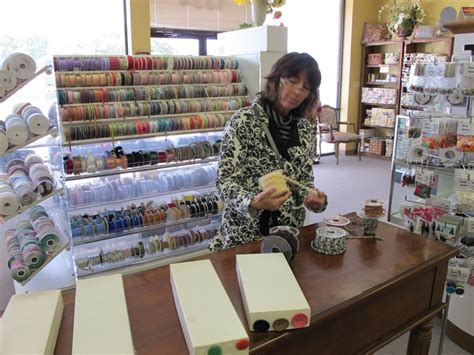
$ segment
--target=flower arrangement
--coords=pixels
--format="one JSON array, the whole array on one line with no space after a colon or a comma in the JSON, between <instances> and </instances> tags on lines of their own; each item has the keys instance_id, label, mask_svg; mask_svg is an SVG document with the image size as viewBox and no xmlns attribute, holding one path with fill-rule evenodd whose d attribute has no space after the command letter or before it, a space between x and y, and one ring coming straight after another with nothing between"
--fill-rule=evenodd
<instances>
[{"instance_id":1,"label":"flower arrangement","mask_svg":"<svg viewBox=\"0 0 474 355\"><path fill-rule=\"evenodd\" d=\"M263 0L263 2L267 4L266 5L267 14L269 14L273 13L273 18L276 19L280 18L282 15L281 11L275 11L274 13L274 8L278 8L284 5L285 4L285 0ZM235 3L240 6L245 6L249 1L252 2L256 0L234 0Z\"/></svg>"},{"instance_id":2,"label":"flower arrangement","mask_svg":"<svg viewBox=\"0 0 474 355\"><path fill-rule=\"evenodd\" d=\"M414 27L421 23L425 17L425 13L418 0L418 1L403 0L401 1L392 0L389 4L382 6L379 12L378 19L380 23L386 14L388 21L387 26L389 31L393 34L395 34L400 37L406 37L412 34Z\"/></svg>"}]
</instances>

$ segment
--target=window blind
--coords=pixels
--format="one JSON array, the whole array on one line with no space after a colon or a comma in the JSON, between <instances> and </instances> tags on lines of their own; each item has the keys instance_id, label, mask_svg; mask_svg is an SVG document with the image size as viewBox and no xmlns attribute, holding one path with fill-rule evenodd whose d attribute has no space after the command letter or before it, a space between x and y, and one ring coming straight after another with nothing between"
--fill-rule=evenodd
<instances>
[{"instance_id":1,"label":"window blind","mask_svg":"<svg viewBox=\"0 0 474 355\"><path fill-rule=\"evenodd\" d=\"M243 6L239 6L232 0L150 0L150 19L152 28L167 28L190 29L218 31L220 32L239 29L239 24L251 21L249 5Z\"/></svg>"}]
</instances>

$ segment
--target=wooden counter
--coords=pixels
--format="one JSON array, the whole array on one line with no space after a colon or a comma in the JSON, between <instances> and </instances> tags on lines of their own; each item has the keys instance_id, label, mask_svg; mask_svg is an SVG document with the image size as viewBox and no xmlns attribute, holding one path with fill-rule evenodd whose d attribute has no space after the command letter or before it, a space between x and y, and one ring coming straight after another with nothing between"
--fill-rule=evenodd
<instances>
[{"instance_id":1,"label":"wooden counter","mask_svg":"<svg viewBox=\"0 0 474 355\"><path fill-rule=\"evenodd\" d=\"M394 226L380 222L378 232L385 240L348 240L348 252L339 256L327 256L315 253L310 247L310 241L314 238L316 225L302 228L300 238L300 250L291 266L312 311L310 328L280 332L250 333L250 354L347 354L372 352L411 329L408 354L428 354L431 335L432 319L444 306L442 299L448 260L457 253L456 249L411 233ZM123 277L134 344L138 355L153 354L187 354L187 349L174 304L170 281L169 268L166 266ZM248 329L236 275L235 254L259 252L260 241L243 246L208 255L214 266L244 326ZM55 354L71 354L75 291L64 292L65 308ZM212 294L207 294L205 289L196 289L196 296L204 302L212 302Z\"/></svg>"}]
</instances>

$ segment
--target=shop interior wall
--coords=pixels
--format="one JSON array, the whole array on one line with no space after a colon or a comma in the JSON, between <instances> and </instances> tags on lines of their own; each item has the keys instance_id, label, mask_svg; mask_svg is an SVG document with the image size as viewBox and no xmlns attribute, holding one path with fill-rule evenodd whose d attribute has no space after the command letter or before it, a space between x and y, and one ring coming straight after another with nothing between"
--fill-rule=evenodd
<instances>
[{"instance_id":1,"label":"shop interior wall","mask_svg":"<svg viewBox=\"0 0 474 355\"><path fill-rule=\"evenodd\" d=\"M394 0L346 0L344 37L343 44L343 57L341 103L341 121L347 121L356 124L358 119L360 103L361 77L362 63L362 49L361 42L363 31L364 22L376 23L378 18L378 12L380 7L393 1ZM461 6L474 6L473 0L421 0L421 4L426 13L424 24L431 25L436 25L442 9L448 6L454 7L458 13ZM355 145L349 145L344 150L355 150Z\"/></svg>"}]
</instances>

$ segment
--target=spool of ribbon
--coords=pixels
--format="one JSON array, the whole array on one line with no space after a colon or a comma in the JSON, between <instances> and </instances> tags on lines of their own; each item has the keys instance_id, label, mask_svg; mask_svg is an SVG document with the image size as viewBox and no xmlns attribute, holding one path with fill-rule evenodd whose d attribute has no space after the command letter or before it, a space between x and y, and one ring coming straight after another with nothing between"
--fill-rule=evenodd
<instances>
[{"instance_id":1,"label":"spool of ribbon","mask_svg":"<svg viewBox=\"0 0 474 355\"><path fill-rule=\"evenodd\" d=\"M36 69L36 64L32 57L26 54L22 53L13 53L6 58L3 63L3 69L7 70L13 74L17 78L23 80L29 79L33 77L35 73Z\"/></svg>"},{"instance_id":2,"label":"spool of ribbon","mask_svg":"<svg viewBox=\"0 0 474 355\"><path fill-rule=\"evenodd\" d=\"M417 142L413 141L409 149L407 158L409 162L420 163L424 162L424 151L420 141L419 140L415 141Z\"/></svg>"},{"instance_id":3,"label":"spool of ribbon","mask_svg":"<svg viewBox=\"0 0 474 355\"><path fill-rule=\"evenodd\" d=\"M19 203L18 199L15 194L13 189L9 188L10 189L3 189L1 185L0 188L0 215L5 216L11 216L15 214L18 210L20 206Z\"/></svg>"},{"instance_id":4,"label":"spool of ribbon","mask_svg":"<svg viewBox=\"0 0 474 355\"><path fill-rule=\"evenodd\" d=\"M13 74L7 70L0 70L0 84L4 91L4 94L1 96L4 96L6 91L8 91L12 90L16 87L17 83L17 79L14 74Z\"/></svg>"},{"instance_id":5,"label":"spool of ribbon","mask_svg":"<svg viewBox=\"0 0 474 355\"><path fill-rule=\"evenodd\" d=\"M6 129L5 125L3 121L0 121L0 154L4 154L8 149L9 145L8 139L6 133ZM1 94L0 96L1 98Z\"/></svg>"},{"instance_id":6,"label":"spool of ribbon","mask_svg":"<svg viewBox=\"0 0 474 355\"><path fill-rule=\"evenodd\" d=\"M8 139L11 144L16 146L25 144L29 137L29 131L26 123L20 115L12 114L7 116L5 124L6 130L6 135Z\"/></svg>"},{"instance_id":7,"label":"spool of ribbon","mask_svg":"<svg viewBox=\"0 0 474 355\"><path fill-rule=\"evenodd\" d=\"M456 162L461 160L461 152L459 151L454 147L449 147L451 148L443 148L439 150L439 156L440 158L449 160L453 162Z\"/></svg>"},{"instance_id":8,"label":"spool of ribbon","mask_svg":"<svg viewBox=\"0 0 474 355\"><path fill-rule=\"evenodd\" d=\"M316 230L316 235L315 239L311 243L311 247L317 252L328 255L338 255L343 253L346 251L347 247L346 237L347 233L346 231L340 228L336 227L321 227Z\"/></svg>"}]
</instances>

